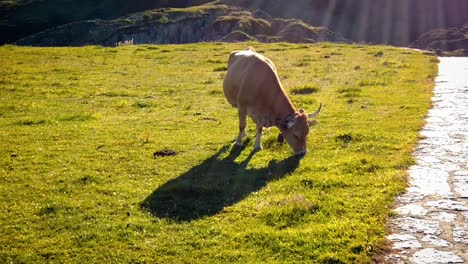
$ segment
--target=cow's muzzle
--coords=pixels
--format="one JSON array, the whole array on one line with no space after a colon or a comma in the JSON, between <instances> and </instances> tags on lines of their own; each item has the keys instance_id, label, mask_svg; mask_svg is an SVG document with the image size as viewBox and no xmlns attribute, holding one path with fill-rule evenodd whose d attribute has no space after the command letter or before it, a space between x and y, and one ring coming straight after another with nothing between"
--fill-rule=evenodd
<instances>
[{"instance_id":1,"label":"cow's muzzle","mask_svg":"<svg viewBox=\"0 0 468 264\"><path fill-rule=\"evenodd\" d=\"M293 155L297 158L299 158L299 159L304 157L307 152L307 149L303 150L293 153L295 154Z\"/></svg>"}]
</instances>

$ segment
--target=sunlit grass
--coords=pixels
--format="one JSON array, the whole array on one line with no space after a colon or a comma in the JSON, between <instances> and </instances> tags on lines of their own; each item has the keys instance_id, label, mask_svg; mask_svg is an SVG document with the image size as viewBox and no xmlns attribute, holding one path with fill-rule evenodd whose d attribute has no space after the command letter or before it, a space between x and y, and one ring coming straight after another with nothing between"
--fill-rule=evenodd
<instances>
[{"instance_id":1,"label":"sunlit grass","mask_svg":"<svg viewBox=\"0 0 468 264\"><path fill-rule=\"evenodd\" d=\"M411 153L428 107L436 71L436 59L413 51L380 46L369 47L328 44L304 45L284 44L227 44L212 43L191 45L62 48L0 47L0 187L1 203L0 262L113 262L188 263L308 262L331 263L368 262L384 248L385 224L395 195L404 190L406 169L412 162ZM291 158L291 148L277 143L278 129L265 131L263 152L252 153L253 140L247 140L245 149L233 149L231 145L237 130L237 113L225 100L221 88L229 52L251 46L274 61L283 84L295 106L314 112L320 102L324 107L308 139L309 154L301 160ZM176 155L152 156L155 151L174 150ZM249 135L254 136L254 126L249 122Z\"/></svg>"}]
</instances>

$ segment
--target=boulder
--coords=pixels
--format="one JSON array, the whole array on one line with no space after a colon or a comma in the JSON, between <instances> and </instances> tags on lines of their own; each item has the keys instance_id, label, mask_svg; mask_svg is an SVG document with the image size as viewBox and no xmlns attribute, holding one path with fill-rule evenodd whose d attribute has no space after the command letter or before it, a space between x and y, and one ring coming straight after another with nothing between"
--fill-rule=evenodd
<instances>
[{"instance_id":1,"label":"boulder","mask_svg":"<svg viewBox=\"0 0 468 264\"><path fill-rule=\"evenodd\" d=\"M237 30L228 34L222 38L221 37L220 41L225 42L239 42L252 41L256 40L255 38L242 31L238 30Z\"/></svg>"},{"instance_id":2,"label":"boulder","mask_svg":"<svg viewBox=\"0 0 468 264\"><path fill-rule=\"evenodd\" d=\"M340 42L347 42L346 40L337 34L325 28L320 28L312 27L306 24L301 21L299 22L293 21L284 27L277 35L287 42L298 43L308 43L321 41ZM283 25L279 25L280 28Z\"/></svg>"},{"instance_id":3,"label":"boulder","mask_svg":"<svg viewBox=\"0 0 468 264\"><path fill-rule=\"evenodd\" d=\"M466 56L468 53L468 22L465 25L459 28L452 28L438 29L430 31L422 35L415 41L409 46L415 48L434 51L440 55Z\"/></svg>"}]
</instances>

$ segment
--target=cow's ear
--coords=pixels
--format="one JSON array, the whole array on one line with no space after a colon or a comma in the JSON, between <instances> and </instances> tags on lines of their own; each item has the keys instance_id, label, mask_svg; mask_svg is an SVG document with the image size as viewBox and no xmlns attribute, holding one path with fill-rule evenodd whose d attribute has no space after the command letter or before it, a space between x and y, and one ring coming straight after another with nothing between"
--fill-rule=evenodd
<instances>
[{"instance_id":1,"label":"cow's ear","mask_svg":"<svg viewBox=\"0 0 468 264\"><path fill-rule=\"evenodd\" d=\"M300 108L302 109L299 109L299 113L301 113L301 114L305 112L304 109Z\"/></svg>"},{"instance_id":2,"label":"cow's ear","mask_svg":"<svg viewBox=\"0 0 468 264\"><path fill-rule=\"evenodd\" d=\"M286 122L282 122L278 125L282 126L280 127L285 130L290 128L294 125L295 121L294 119L292 120L290 120Z\"/></svg>"}]
</instances>

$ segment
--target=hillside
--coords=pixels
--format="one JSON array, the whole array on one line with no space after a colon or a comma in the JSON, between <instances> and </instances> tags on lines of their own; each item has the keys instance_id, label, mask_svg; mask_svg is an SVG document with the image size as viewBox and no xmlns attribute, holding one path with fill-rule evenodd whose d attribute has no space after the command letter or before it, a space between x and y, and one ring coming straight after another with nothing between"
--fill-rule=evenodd
<instances>
[{"instance_id":1,"label":"hillside","mask_svg":"<svg viewBox=\"0 0 468 264\"><path fill-rule=\"evenodd\" d=\"M52 28L73 22L96 19L113 19L136 12L166 7L184 7L201 4L209 1L197 0L154 0L150 1L144 0L104 0L100 1L88 0L0 0L0 44L10 43L27 36L47 29Z\"/></svg>"},{"instance_id":2,"label":"hillside","mask_svg":"<svg viewBox=\"0 0 468 264\"><path fill-rule=\"evenodd\" d=\"M388 44L400 46L407 46L419 38L422 34L438 28L459 28L468 21L468 0L383 0L379 1L359 0L292 0L288 1L276 0L259 0L255 1L235 0L219 0L213 2L242 7L253 13L258 9L265 11L274 18L291 19L298 19L311 26L326 28L352 41L379 44ZM9 43L46 29L62 26L68 23L89 20L113 20L137 12L164 7L176 7L181 8L210 2L201 0L151 1L138 0L134 1L114 0L94 1L86 0L82 1L72 0L63 1L55 0L0 0L0 44Z\"/></svg>"},{"instance_id":3,"label":"hillside","mask_svg":"<svg viewBox=\"0 0 468 264\"><path fill-rule=\"evenodd\" d=\"M115 46L120 42L130 41L134 44L160 44L189 43L209 41L218 41L231 42L252 40L263 42L276 42L311 43L320 41L339 42L349 42L338 34L332 32L325 28L316 28L296 19L274 19L264 12L260 11L252 12L238 8L224 5L203 5L187 8L174 8L153 10L135 13L115 20L91 20L72 23L44 31L17 41L16 45L43 46L73 46L94 45Z\"/></svg>"}]
</instances>

